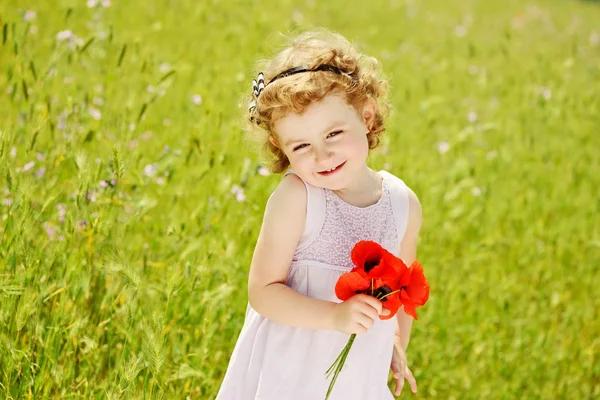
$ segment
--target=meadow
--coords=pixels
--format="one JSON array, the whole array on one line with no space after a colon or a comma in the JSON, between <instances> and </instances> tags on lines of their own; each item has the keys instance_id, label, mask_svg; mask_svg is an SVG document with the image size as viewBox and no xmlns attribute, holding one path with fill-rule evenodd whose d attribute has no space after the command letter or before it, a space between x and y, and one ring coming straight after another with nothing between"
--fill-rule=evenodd
<instances>
[{"instance_id":1,"label":"meadow","mask_svg":"<svg viewBox=\"0 0 600 400\"><path fill-rule=\"evenodd\" d=\"M379 60L388 79L393 107L382 146L371 154L370 166L399 175L420 197L424 218L418 254L431 285L431 297L414 325L407 356L420 388L415 395L405 388L402 399L600 399L600 275L600 3L592 1L458 1L424 0L325 1L159 0L151 2L96 0L0 1L0 397L8 399L214 399L245 316L249 265L266 200L281 178L266 172L264 159L245 137L243 96L248 95L258 59L270 56L284 41L282 34L322 26L341 33Z\"/></svg>"}]
</instances>

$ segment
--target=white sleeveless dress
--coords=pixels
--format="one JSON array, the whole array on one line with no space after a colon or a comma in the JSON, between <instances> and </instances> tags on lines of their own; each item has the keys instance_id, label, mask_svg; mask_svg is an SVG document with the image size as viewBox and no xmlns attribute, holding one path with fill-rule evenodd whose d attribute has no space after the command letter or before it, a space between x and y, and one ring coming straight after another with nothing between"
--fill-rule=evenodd
<instances>
[{"instance_id":1,"label":"white sleeveless dress","mask_svg":"<svg viewBox=\"0 0 600 400\"><path fill-rule=\"evenodd\" d=\"M409 204L407 187L400 179L385 171L381 171L383 192L377 204L362 208L348 204L330 190L311 186L305 182L308 194L305 230L293 257L286 284L303 295L339 303L334 291L338 277L354 268L349 255L357 241L374 240L397 257L408 221ZM259 314L248 303L245 320L216 400L324 400L330 382L325 373L348 342L349 335L334 331L306 329L276 323ZM394 400L387 383L392 356L396 317L385 321L377 320L367 333L356 337L343 369L339 375L329 399L334 400Z\"/></svg>"}]
</instances>

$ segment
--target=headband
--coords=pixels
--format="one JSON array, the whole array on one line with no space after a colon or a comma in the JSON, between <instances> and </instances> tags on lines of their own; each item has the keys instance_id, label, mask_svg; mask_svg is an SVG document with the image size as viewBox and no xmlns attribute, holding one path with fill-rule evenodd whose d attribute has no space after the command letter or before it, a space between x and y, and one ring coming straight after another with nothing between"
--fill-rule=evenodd
<instances>
[{"instance_id":1,"label":"headband","mask_svg":"<svg viewBox=\"0 0 600 400\"><path fill-rule=\"evenodd\" d=\"M288 69L278 74L267 83L272 84L275 80L283 78L299 73L321 71L329 71L341 75L344 73L338 68L330 65L324 64L314 68L309 68L305 66L299 66ZM256 108L256 101L261 92L265 89L264 76L261 71L258 75L257 79L252 81L253 99L249 106L249 119L253 121L253 112Z\"/></svg>"}]
</instances>

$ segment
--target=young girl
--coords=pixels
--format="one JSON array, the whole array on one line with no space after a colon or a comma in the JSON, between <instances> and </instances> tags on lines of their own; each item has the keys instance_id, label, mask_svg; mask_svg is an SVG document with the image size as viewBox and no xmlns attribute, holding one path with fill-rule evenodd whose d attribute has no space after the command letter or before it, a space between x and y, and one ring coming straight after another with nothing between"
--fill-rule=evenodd
<instances>
[{"instance_id":1,"label":"young girl","mask_svg":"<svg viewBox=\"0 0 600 400\"><path fill-rule=\"evenodd\" d=\"M410 265L416 257L417 238L421 224L421 208L417 197L400 179L385 171L374 171L367 166L369 151L377 146L384 131L384 111L386 104L386 82L378 77L377 60L359 53L341 36L325 32L302 34L270 62L254 83L249 119L264 135L265 145L274 156L272 172L286 173L268 201L250 269L248 287L249 300L245 321L216 400L324 400L330 381L324 375L354 332L358 335L329 398L333 400L389 400L394 398L387 383L390 366L396 380L395 394L399 395L406 378L415 393L416 383L407 363L405 351L409 341L412 319L401 309L393 319L381 320L378 316L390 314L380 301L370 296L359 294L344 302L337 300L334 290L338 278L353 268L350 256L353 246L362 239L375 241Z\"/></svg>"}]
</instances>

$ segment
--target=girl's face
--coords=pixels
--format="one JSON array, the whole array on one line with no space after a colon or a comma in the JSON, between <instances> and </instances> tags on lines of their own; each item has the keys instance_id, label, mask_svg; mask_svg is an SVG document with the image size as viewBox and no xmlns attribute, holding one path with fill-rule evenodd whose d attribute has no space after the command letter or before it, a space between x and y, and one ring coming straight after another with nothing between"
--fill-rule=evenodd
<instances>
[{"instance_id":1,"label":"girl's face","mask_svg":"<svg viewBox=\"0 0 600 400\"><path fill-rule=\"evenodd\" d=\"M375 102L367 102L361 116L352 106L348 104L343 96L338 94L329 94L320 101L310 105L302 115L291 113L275 122L274 127L278 137L276 145L283 151L289 160L291 168L305 181L314 186L327 188L333 190L341 190L348 186L353 177L362 176L366 168L366 161L369 151L367 136L368 128L375 114Z\"/></svg>"}]
</instances>

